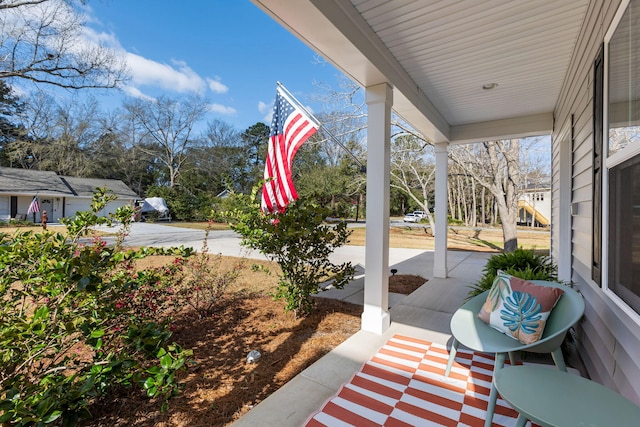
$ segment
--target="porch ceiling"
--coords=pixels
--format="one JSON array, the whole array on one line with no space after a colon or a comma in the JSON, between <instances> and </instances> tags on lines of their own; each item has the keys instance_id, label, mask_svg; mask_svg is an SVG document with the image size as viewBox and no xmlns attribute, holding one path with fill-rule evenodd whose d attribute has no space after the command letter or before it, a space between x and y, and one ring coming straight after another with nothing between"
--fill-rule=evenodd
<instances>
[{"instance_id":1,"label":"porch ceiling","mask_svg":"<svg viewBox=\"0 0 640 427\"><path fill-rule=\"evenodd\" d=\"M394 88L394 111L427 137L436 142L464 142L550 133L552 128L553 114L586 13L589 0L541 0L529 1L493 0L251 0L258 6L352 79L364 87L387 82ZM495 89L483 90L483 84L498 83Z\"/></svg>"}]
</instances>

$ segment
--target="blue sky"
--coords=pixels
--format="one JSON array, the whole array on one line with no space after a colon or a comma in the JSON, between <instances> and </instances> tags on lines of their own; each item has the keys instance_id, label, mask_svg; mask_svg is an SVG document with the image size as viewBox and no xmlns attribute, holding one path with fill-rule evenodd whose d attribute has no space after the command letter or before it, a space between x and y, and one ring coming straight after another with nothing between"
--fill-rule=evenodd
<instances>
[{"instance_id":1,"label":"blue sky","mask_svg":"<svg viewBox=\"0 0 640 427\"><path fill-rule=\"evenodd\" d=\"M275 95L277 81L281 82L306 106L311 96L319 90L313 85L315 81L334 85L340 73L331 64L321 61L315 53L248 0L194 0L182 2L162 0L93 0L87 3L92 38L98 39L119 50L126 58L132 78L124 89L126 95L139 97L178 96L192 92L200 93L210 101L210 111L206 120L221 119L243 130L259 121L268 122ZM121 105L121 95L108 91L106 96L98 96L107 108Z\"/></svg>"}]
</instances>

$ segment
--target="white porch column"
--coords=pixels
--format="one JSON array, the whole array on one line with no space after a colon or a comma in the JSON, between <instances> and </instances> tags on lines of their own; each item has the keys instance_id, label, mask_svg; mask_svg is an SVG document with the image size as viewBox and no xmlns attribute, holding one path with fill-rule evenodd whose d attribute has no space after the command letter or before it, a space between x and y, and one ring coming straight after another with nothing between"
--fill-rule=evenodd
<instances>
[{"instance_id":1,"label":"white porch column","mask_svg":"<svg viewBox=\"0 0 640 427\"><path fill-rule=\"evenodd\" d=\"M448 208L448 193L447 189L448 179L448 143L435 143L435 161L436 165L435 182L435 232L434 263L433 274L435 278L448 278L447 259Z\"/></svg>"},{"instance_id":2,"label":"white porch column","mask_svg":"<svg viewBox=\"0 0 640 427\"><path fill-rule=\"evenodd\" d=\"M388 84L384 83L366 88L366 101L368 108L367 131L367 184L366 207L366 229L364 307L362 316L361 329L380 334L384 333L390 326L390 317L388 309L389 241L390 143L390 132L392 97L392 89Z\"/></svg>"}]
</instances>

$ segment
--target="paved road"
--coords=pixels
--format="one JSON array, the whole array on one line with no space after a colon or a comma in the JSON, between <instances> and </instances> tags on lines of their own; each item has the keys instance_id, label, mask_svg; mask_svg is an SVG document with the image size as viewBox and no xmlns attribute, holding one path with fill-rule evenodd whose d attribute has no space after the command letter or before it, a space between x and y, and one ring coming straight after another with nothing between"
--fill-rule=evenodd
<instances>
[{"instance_id":1,"label":"paved road","mask_svg":"<svg viewBox=\"0 0 640 427\"><path fill-rule=\"evenodd\" d=\"M123 243L128 246L139 246L162 247L180 246L191 247L199 251L203 248L205 234L204 230L197 230L172 226L156 223L139 222L132 224L131 231ZM208 241L209 253L229 256L244 257L254 259L266 259L266 257L257 251L251 251L241 245L239 236L231 230L212 230L209 235ZM339 263L350 261L355 265L365 266L365 246L344 246L336 249L330 258L332 262ZM419 249L409 249L389 248L389 262L392 266L410 260L430 256L433 252ZM424 274L424 260L408 268L403 268L402 272L408 274ZM97 229L108 232L115 232L118 228L101 227ZM103 239L112 244L116 238L112 236L107 236ZM430 263L426 264L431 267Z\"/></svg>"},{"instance_id":2,"label":"paved road","mask_svg":"<svg viewBox=\"0 0 640 427\"><path fill-rule=\"evenodd\" d=\"M124 239L124 244L128 246L139 246L162 247L180 246L191 247L198 251L203 249L206 231L201 230L171 226L157 223L137 222L132 224L129 235ZM246 249L241 246L239 236L231 230L212 230L207 241L210 253L219 253L230 256L249 256ZM117 227L98 227L99 230L113 233L117 232ZM107 236L103 238L111 244L116 238L112 236ZM259 254L251 254L253 258L264 258Z\"/></svg>"}]
</instances>

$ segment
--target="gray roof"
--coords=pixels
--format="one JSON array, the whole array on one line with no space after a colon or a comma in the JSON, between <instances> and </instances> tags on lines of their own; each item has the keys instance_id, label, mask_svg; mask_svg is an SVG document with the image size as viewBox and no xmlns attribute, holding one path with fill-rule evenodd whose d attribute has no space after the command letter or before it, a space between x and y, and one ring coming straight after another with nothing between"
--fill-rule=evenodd
<instances>
[{"instance_id":1,"label":"gray roof","mask_svg":"<svg viewBox=\"0 0 640 427\"><path fill-rule=\"evenodd\" d=\"M119 199L135 199L140 197L124 183L120 180L70 177L60 176L53 172L23 169L0 167L0 194L27 195L33 195L37 194L50 196L85 197L92 197L94 189L104 187L114 192Z\"/></svg>"},{"instance_id":2,"label":"gray roof","mask_svg":"<svg viewBox=\"0 0 640 427\"><path fill-rule=\"evenodd\" d=\"M105 187L109 190L113 191L119 199L126 198L136 199L140 197L121 180L89 178L80 178L76 177L60 176L60 179L64 182L66 182L76 195L82 197L92 197L93 191L97 188Z\"/></svg>"},{"instance_id":3,"label":"gray roof","mask_svg":"<svg viewBox=\"0 0 640 427\"><path fill-rule=\"evenodd\" d=\"M63 183L55 172L42 171L23 169L0 167L0 193L25 194L36 194L64 196L73 196L72 190Z\"/></svg>"}]
</instances>

